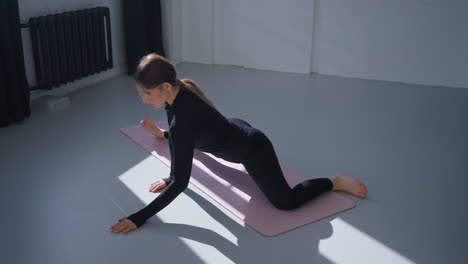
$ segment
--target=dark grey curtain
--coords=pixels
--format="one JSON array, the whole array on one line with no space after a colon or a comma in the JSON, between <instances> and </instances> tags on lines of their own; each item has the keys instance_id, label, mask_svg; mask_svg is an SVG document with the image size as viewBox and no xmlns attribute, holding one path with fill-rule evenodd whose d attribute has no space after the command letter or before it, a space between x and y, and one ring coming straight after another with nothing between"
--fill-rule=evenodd
<instances>
[{"instance_id":1,"label":"dark grey curtain","mask_svg":"<svg viewBox=\"0 0 468 264\"><path fill-rule=\"evenodd\" d=\"M18 0L0 0L0 128L22 120L30 115L29 93L29 89L26 77L23 52L19 17Z\"/></svg>"},{"instance_id":2,"label":"dark grey curtain","mask_svg":"<svg viewBox=\"0 0 468 264\"><path fill-rule=\"evenodd\" d=\"M141 57L149 53L154 52L160 55L165 56L162 39L162 26L161 7L160 0L122 0L123 7L126 54L127 59L128 74L132 76Z\"/></svg>"}]
</instances>

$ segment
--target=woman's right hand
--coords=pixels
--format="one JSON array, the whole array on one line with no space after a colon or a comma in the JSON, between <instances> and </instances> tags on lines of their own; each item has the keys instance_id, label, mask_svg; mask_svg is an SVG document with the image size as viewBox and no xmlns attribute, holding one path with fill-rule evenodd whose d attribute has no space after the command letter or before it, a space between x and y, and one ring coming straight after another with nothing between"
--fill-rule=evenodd
<instances>
[{"instance_id":1,"label":"woman's right hand","mask_svg":"<svg viewBox=\"0 0 468 264\"><path fill-rule=\"evenodd\" d=\"M144 119L140 121L140 124L143 128L151 133L157 137L155 138L161 139L165 139L164 133L165 131L157 126L156 122L155 122L149 117L145 117Z\"/></svg>"},{"instance_id":2,"label":"woman's right hand","mask_svg":"<svg viewBox=\"0 0 468 264\"><path fill-rule=\"evenodd\" d=\"M164 180L159 180L151 184L150 188L149 186L149 191L152 192L158 192L165 188L167 186Z\"/></svg>"}]
</instances>

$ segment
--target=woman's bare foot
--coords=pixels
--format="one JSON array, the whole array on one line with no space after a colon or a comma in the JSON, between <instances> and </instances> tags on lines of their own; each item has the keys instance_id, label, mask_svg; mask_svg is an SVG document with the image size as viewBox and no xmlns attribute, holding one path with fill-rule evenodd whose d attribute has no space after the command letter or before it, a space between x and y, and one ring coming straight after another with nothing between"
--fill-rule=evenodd
<instances>
[{"instance_id":1,"label":"woman's bare foot","mask_svg":"<svg viewBox=\"0 0 468 264\"><path fill-rule=\"evenodd\" d=\"M331 179L333 183L333 190L336 191L340 191L347 192L351 194L360 198L365 198L368 192L367 188L364 184L357 180L349 176L348 176L341 174L337 174L337 175L331 178Z\"/></svg>"},{"instance_id":2,"label":"woman's bare foot","mask_svg":"<svg viewBox=\"0 0 468 264\"><path fill-rule=\"evenodd\" d=\"M145 119L140 122L140 124L144 129L148 131L154 135L159 139L164 139L164 130L160 129L153 120L149 117L145 117Z\"/></svg>"},{"instance_id":3,"label":"woman's bare foot","mask_svg":"<svg viewBox=\"0 0 468 264\"><path fill-rule=\"evenodd\" d=\"M166 186L167 188L165 181L163 180L159 180L151 184L150 188L149 186L149 191L152 192L158 192L162 191Z\"/></svg>"}]
</instances>

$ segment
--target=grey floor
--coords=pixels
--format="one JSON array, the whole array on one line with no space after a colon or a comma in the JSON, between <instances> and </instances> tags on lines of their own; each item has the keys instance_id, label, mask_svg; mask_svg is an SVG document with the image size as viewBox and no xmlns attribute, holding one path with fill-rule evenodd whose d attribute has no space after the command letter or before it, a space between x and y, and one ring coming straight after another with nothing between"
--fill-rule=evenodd
<instances>
[{"instance_id":1,"label":"grey floor","mask_svg":"<svg viewBox=\"0 0 468 264\"><path fill-rule=\"evenodd\" d=\"M1 188L0 201L2 207L1 263L161 263L169 260L174 263L466 263L468 238L466 203L468 132L468 89L426 86L315 75L294 74L255 70L229 66L217 66L183 63L178 65L179 76L196 80L225 116L244 118L266 133L274 144L280 161L289 167L311 178L332 176L340 172L355 177L366 183L370 191L367 199L363 200L346 195L357 202L357 206L353 209L274 237L263 237L192 185L168 207L152 218L141 228L129 234L111 234L108 230L119 218L137 211L153 198L146 190L148 184L168 174L169 169L120 132L119 128L136 124L145 116L165 120L165 112L143 104L136 91L132 79L126 76L120 76L70 94L71 106L52 112L35 110L32 116L22 123L0 129Z\"/></svg>"}]
</instances>

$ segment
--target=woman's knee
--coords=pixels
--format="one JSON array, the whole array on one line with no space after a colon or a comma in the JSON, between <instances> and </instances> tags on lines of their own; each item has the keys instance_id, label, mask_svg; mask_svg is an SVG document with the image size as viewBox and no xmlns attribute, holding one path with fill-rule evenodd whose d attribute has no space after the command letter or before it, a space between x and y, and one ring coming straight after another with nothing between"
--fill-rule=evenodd
<instances>
[{"instance_id":1,"label":"woman's knee","mask_svg":"<svg viewBox=\"0 0 468 264\"><path fill-rule=\"evenodd\" d=\"M271 204L276 208L280 210L283 210L288 211L293 210L299 207L300 205L298 202L293 199L289 198L281 198L279 199L270 199Z\"/></svg>"}]
</instances>

